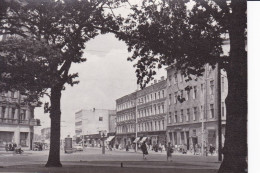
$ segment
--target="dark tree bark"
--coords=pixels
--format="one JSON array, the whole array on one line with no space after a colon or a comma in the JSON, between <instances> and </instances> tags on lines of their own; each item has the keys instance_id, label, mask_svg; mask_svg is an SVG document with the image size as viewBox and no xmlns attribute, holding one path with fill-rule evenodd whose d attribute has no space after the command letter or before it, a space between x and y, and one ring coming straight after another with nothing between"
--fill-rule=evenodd
<instances>
[{"instance_id":1,"label":"dark tree bark","mask_svg":"<svg viewBox=\"0 0 260 173\"><path fill-rule=\"evenodd\" d=\"M223 149L224 159L219 170L220 173L226 172L231 173L238 173L247 172L247 164L246 160L247 154L247 53L245 49L245 43L246 39L245 35L246 21L246 1L240 1L234 0L231 2L232 10L230 24L229 32L230 38L230 60L229 65L227 69L228 81L228 95L226 99L227 116L226 123L226 134L224 147Z\"/></svg>"},{"instance_id":2,"label":"dark tree bark","mask_svg":"<svg viewBox=\"0 0 260 173\"><path fill-rule=\"evenodd\" d=\"M51 99L50 97L51 104L50 115L51 123L51 127L50 146L49 155L48 160L45 166L48 167L62 167L62 165L60 161L60 125L61 115L60 104L62 87L60 86L56 86L51 89Z\"/></svg>"}]
</instances>

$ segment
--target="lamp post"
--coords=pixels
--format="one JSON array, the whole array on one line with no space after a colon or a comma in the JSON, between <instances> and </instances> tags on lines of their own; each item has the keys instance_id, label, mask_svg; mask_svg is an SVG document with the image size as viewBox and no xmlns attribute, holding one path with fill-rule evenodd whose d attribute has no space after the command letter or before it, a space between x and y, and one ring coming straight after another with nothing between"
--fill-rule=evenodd
<instances>
[{"instance_id":1,"label":"lamp post","mask_svg":"<svg viewBox=\"0 0 260 173\"><path fill-rule=\"evenodd\" d=\"M104 140L106 136L106 130L102 131L100 131L100 135L102 140L102 154L105 154L105 147Z\"/></svg>"}]
</instances>

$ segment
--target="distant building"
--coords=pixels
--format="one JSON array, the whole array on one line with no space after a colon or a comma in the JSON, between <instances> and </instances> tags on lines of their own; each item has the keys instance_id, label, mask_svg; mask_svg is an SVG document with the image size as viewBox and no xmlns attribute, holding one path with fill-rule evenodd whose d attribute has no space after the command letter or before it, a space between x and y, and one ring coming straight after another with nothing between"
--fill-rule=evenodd
<instances>
[{"instance_id":1,"label":"distant building","mask_svg":"<svg viewBox=\"0 0 260 173\"><path fill-rule=\"evenodd\" d=\"M75 132L77 139L77 143L83 141L83 135L84 137L84 143L91 146L98 146L101 142L100 130L101 131L105 131L108 133L113 132L113 115L115 115L115 110L113 110L97 109L93 108L92 110L81 110L75 113Z\"/></svg>"},{"instance_id":2,"label":"distant building","mask_svg":"<svg viewBox=\"0 0 260 173\"><path fill-rule=\"evenodd\" d=\"M20 94L16 91L10 91L8 92L4 92L0 93L0 150L3 150L6 144L11 143L15 143L21 145L23 149L32 149L32 146L34 134L34 126L40 126L40 119L34 119L34 108L36 107L24 101L26 96Z\"/></svg>"},{"instance_id":3,"label":"distant building","mask_svg":"<svg viewBox=\"0 0 260 173\"><path fill-rule=\"evenodd\" d=\"M46 128L41 129L41 142L45 143L50 144L50 140L51 128L50 127L46 127Z\"/></svg>"},{"instance_id":4,"label":"distant building","mask_svg":"<svg viewBox=\"0 0 260 173\"><path fill-rule=\"evenodd\" d=\"M167 119L167 133L168 141L175 145L187 145L187 150L196 145L201 146L203 141L205 147L211 144L218 149L218 111L221 111L222 125L222 136L224 139L226 119L225 99L227 96L227 77L225 72L221 70L221 110L218 110L218 95L219 91L218 84L218 75L217 70L207 65L206 66L206 72L201 76L188 81L181 73L175 70L173 66L167 68L167 110L168 114ZM189 89L186 87L192 87Z\"/></svg>"},{"instance_id":5,"label":"distant building","mask_svg":"<svg viewBox=\"0 0 260 173\"><path fill-rule=\"evenodd\" d=\"M117 129L116 140L117 144L123 148L127 145L134 147L133 143L147 141L147 144L151 146L160 145L164 145L166 141L166 85L166 80L162 77L160 81L155 80L153 84L141 90L139 90L131 94L125 96L116 100L117 108ZM137 115L137 123L136 120L136 113ZM136 129L137 131L137 139L136 136Z\"/></svg>"}]
</instances>

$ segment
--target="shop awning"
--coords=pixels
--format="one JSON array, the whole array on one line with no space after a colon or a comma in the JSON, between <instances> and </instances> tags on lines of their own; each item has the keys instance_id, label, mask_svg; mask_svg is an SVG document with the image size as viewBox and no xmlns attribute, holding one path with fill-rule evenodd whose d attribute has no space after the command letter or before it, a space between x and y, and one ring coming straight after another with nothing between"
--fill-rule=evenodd
<instances>
[{"instance_id":1,"label":"shop awning","mask_svg":"<svg viewBox=\"0 0 260 173\"><path fill-rule=\"evenodd\" d=\"M106 140L106 142L109 142L113 140L115 136L109 136Z\"/></svg>"},{"instance_id":2,"label":"shop awning","mask_svg":"<svg viewBox=\"0 0 260 173\"><path fill-rule=\"evenodd\" d=\"M137 137L133 142L133 143L137 143L140 139L140 137Z\"/></svg>"},{"instance_id":3,"label":"shop awning","mask_svg":"<svg viewBox=\"0 0 260 173\"><path fill-rule=\"evenodd\" d=\"M143 137L141 141L139 142L142 143L147 139L147 138L148 137Z\"/></svg>"}]
</instances>

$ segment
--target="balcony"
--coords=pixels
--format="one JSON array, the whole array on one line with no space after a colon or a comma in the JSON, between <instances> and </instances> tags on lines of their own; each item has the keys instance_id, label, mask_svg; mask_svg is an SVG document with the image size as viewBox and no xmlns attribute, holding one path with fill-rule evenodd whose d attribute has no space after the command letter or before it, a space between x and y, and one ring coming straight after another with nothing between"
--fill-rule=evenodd
<instances>
[{"instance_id":1,"label":"balcony","mask_svg":"<svg viewBox=\"0 0 260 173\"><path fill-rule=\"evenodd\" d=\"M4 118L0 118L0 124L4 124L15 125L19 125L17 124L21 125L34 126L41 126L40 121L39 119L35 119L23 120L16 119Z\"/></svg>"}]
</instances>

